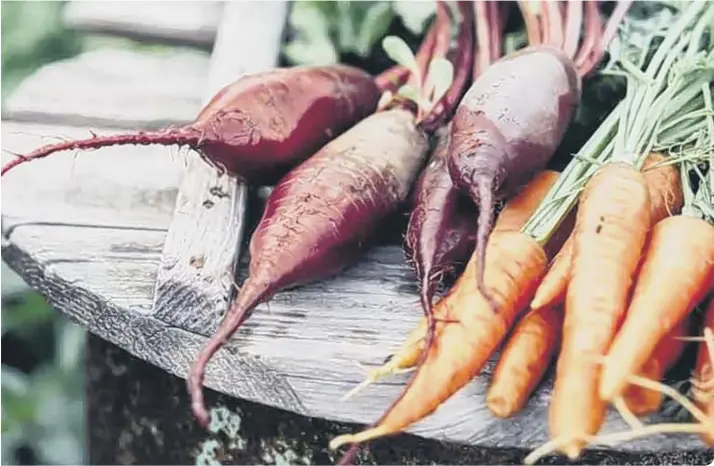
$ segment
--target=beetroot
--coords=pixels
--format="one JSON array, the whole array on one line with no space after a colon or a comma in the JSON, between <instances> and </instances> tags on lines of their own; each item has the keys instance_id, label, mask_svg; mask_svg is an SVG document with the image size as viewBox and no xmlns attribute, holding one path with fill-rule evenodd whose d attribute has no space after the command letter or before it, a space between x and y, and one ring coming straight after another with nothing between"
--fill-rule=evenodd
<instances>
[{"instance_id":1,"label":"beetroot","mask_svg":"<svg viewBox=\"0 0 714 466\"><path fill-rule=\"evenodd\" d=\"M468 194L479 209L476 251L478 258L478 285L482 295L491 299L482 282L486 245L494 223L495 204L512 196L550 161L573 117L581 96L581 78L594 68L603 55L593 44L607 45L596 36L600 33L598 13L595 5L590 5L586 11L587 34L583 41L581 53L582 60L577 67L574 61L576 50L571 44L577 43L583 16L576 14L583 5L569 5L567 22L560 17L563 13L558 4L547 5L547 13L539 16L543 22L543 35L528 6L521 5L531 41L539 41L542 36L545 44L530 44L527 48L511 54L488 66L473 84L460 103L452 122L451 141L448 152L448 169L454 184L463 192ZM618 7L610 19L610 25L620 23L627 7Z\"/></svg>"},{"instance_id":2,"label":"beetroot","mask_svg":"<svg viewBox=\"0 0 714 466\"><path fill-rule=\"evenodd\" d=\"M48 145L11 161L2 168L3 175L12 168L27 161L42 158L58 151L92 149L116 145L184 145L195 149L211 164L256 184L271 184L326 143L375 110L379 96L379 90L372 76L359 69L343 65L297 67L271 70L244 76L220 90L201 111L194 122L185 126L156 131L97 137Z\"/></svg>"},{"instance_id":3,"label":"beetroot","mask_svg":"<svg viewBox=\"0 0 714 466\"><path fill-rule=\"evenodd\" d=\"M400 108L376 113L360 122L294 169L278 183L268 199L264 213L250 241L250 261L248 277L242 285L238 296L216 333L205 346L191 368L187 379L194 413L200 423L206 425L208 421L201 388L205 367L212 356L248 317L257 305L267 300L280 290L331 276L356 261L367 246L381 222L404 202L427 156L428 137L416 124L413 114Z\"/></svg>"},{"instance_id":4,"label":"beetroot","mask_svg":"<svg viewBox=\"0 0 714 466\"><path fill-rule=\"evenodd\" d=\"M408 258L413 265L419 282L421 304L427 314L431 308L432 302L440 278L454 275L458 270L458 266L466 261L473 251L476 237L474 227L477 217L477 212L473 205L455 188L448 172L446 163L450 127L444 127L436 131L437 144L427 165L421 174L415 188L416 206L411 213L406 233L405 248Z\"/></svg>"}]
</instances>

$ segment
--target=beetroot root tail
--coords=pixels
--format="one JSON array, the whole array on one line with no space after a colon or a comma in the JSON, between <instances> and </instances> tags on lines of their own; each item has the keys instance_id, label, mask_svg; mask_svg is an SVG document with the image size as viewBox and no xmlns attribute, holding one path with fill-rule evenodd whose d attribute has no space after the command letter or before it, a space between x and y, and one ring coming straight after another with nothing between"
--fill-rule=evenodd
<instances>
[{"instance_id":1,"label":"beetroot root tail","mask_svg":"<svg viewBox=\"0 0 714 466\"><path fill-rule=\"evenodd\" d=\"M485 264L487 245L493 226L495 220L494 215L495 206L493 190L493 182L489 179L485 180L477 180L472 190L472 198L478 199L478 209L477 232L475 252L477 261L477 275L476 277L478 290L482 295L490 304L494 312L498 312L498 304L486 288L484 281Z\"/></svg>"},{"instance_id":2,"label":"beetroot root tail","mask_svg":"<svg viewBox=\"0 0 714 466\"><path fill-rule=\"evenodd\" d=\"M205 375L205 370L210 360L215 354L229 339L247 319L252 311L267 295L267 290L246 281L238 297L226 315L217 331L205 345L192 365L187 376L187 388L191 402L191 408L198 423L205 428L209 422L209 414L206 410L202 387Z\"/></svg>"},{"instance_id":3,"label":"beetroot root tail","mask_svg":"<svg viewBox=\"0 0 714 466\"><path fill-rule=\"evenodd\" d=\"M67 141L43 146L25 155L20 155L3 166L0 172L1 177L15 167L30 161L43 158L58 152L64 151L98 149L105 147L120 145L186 145L195 147L201 142L201 131L189 126L170 129L158 132L140 132L129 134L103 136L71 141Z\"/></svg>"}]
</instances>

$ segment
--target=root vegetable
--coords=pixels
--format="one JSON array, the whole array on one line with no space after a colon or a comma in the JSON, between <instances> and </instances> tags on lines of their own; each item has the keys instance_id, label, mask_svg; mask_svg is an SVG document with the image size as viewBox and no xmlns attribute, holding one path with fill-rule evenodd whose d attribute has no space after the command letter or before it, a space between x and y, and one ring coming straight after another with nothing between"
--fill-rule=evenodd
<instances>
[{"instance_id":1,"label":"root vegetable","mask_svg":"<svg viewBox=\"0 0 714 466\"><path fill-rule=\"evenodd\" d=\"M435 305L435 314L444 316L449 322L438 321L433 345L427 349L427 355L400 397L389 407L376 426L354 435L343 435L331 440L330 448L335 449L346 443L357 443L398 432L429 415L478 373L503 339L519 311L525 305L543 273L547 262L544 250L538 243L522 233L513 231L503 231L491 236L488 247L485 281L503 312L493 314L489 303L476 287L476 255L472 256L464 272L446 297Z\"/></svg>"},{"instance_id":2,"label":"root vegetable","mask_svg":"<svg viewBox=\"0 0 714 466\"><path fill-rule=\"evenodd\" d=\"M665 161L665 156L659 153L651 153L645 161L642 169L650 196L651 214L651 219L654 224L667 216L679 214L683 205L683 197L680 174L676 165L658 165ZM572 258L572 238L570 236L553 260L546 275L537 290L531 305L534 308L559 305L563 302L567 286L569 270Z\"/></svg>"},{"instance_id":3,"label":"root vegetable","mask_svg":"<svg viewBox=\"0 0 714 466\"><path fill-rule=\"evenodd\" d=\"M653 228L631 301L624 322L607 354L599 385L599 394L605 400L609 400L621 393L626 385L627 375L638 372L651 356L657 345L675 326L686 318L698 302L714 288L714 226L705 220L686 215L681 215L663 219Z\"/></svg>"},{"instance_id":4,"label":"root vegetable","mask_svg":"<svg viewBox=\"0 0 714 466\"><path fill-rule=\"evenodd\" d=\"M598 359L605 355L625 314L631 285L651 225L649 193L642 173L631 165L624 163L609 163L597 171L587 184L579 202L573 236L573 257L570 282L567 290L561 349L559 354L549 414L549 423L552 438L571 438L561 445L561 451L571 458L576 458L585 444L583 438L596 434L605 418L606 404L598 395L598 383L601 367Z\"/></svg>"},{"instance_id":5,"label":"root vegetable","mask_svg":"<svg viewBox=\"0 0 714 466\"><path fill-rule=\"evenodd\" d=\"M378 225L405 200L426 156L428 145L427 136L417 127L412 113L400 108L377 113L363 120L339 137L330 142L313 156L286 175L275 187L267 201L265 211L251 239L248 278L242 285L238 296L219 328L202 350L192 366L187 379L194 413L201 424L206 425L208 420L201 389L205 368L209 360L245 320L256 306L283 288L303 284L335 274L359 258Z\"/></svg>"},{"instance_id":6,"label":"root vegetable","mask_svg":"<svg viewBox=\"0 0 714 466\"><path fill-rule=\"evenodd\" d=\"M507 418L521 410L541 380L554 357L559 344L564 310L548 307L532 310L521 319L510 336L494 370L492 380L487 394L486 403L490 411L498 417Z\"/></svg>"},{"instance_id":7,"label":"root vegetable","mask_svg":"<svg viewBox=\"0 0 714 466\"><path fill-rule=\"evenodd\" d=\"M379 90L372 76L356 68L343 65L276 69L244 76L220 90L200 112L194 122L185 126L155 131L96 137L47 145L14 159L1 168L2 175L17 166L29 161L40 159L61 151L85 150L118 145L173 145L188 146L198 151L207 162L256 184L269 184L275 182L291 168L312 154L326 143L375 110L379 96Z\"/></svg>"}]
</instances>

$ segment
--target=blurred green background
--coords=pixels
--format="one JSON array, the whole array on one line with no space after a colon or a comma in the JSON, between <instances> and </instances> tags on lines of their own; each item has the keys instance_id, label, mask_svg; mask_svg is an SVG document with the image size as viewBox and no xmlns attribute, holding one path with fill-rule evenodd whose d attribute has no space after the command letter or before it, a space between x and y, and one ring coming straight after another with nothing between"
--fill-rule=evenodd
<instances>
[{"instance_id":1,"label":"blurred green background","mask_svg":"<svg viewBox=\"0 0 714 466\"><path fill-rule=\"evenodd\" d=\"M2 464L86 464L83 401L83 353L85 338L85 331L48 306L41 296L29 290L22 280L3 263L2 268L2 399ZM23 79L40 67L53 61L69 58L87 50L103 47L143 47L129 40L82 35L63 27L61 17L64 2L37 1L17 2L0 2L2 27L2 102L6 99Z\"/></svg>"}]
</instances>

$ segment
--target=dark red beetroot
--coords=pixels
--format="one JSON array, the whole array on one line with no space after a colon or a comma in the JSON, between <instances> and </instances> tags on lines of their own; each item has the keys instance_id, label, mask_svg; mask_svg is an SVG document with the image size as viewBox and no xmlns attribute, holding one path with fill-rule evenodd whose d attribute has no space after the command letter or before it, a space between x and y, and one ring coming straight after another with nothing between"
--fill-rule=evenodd
<instances>
[{"instance_id":1,"label":"dark red beetroot","mask_svg":"<svg viewBox=\"0 0 714 466\"><path fill-rule=\"evenodd\" d=\"M353 263L364 250L378 225L405 200L425 160L428 148L427 136L416 124L414 115L406 110L394 109L376 113L363 120L291 171L278 183L267 200L266 209L251 239L249 272L237 298L217 332L205 346L192 366L188 376L188 387L192 400L192 408L199 422L204 425L209 421L201 388L205 367L212 356L247 318L258 304L268 300L281 289L329 277Z\"/></svg>"},{"instance_id":2,"label":"dark red beetroot","mask_svg":"<svg viewBox=\"0 0 714 466\"><path fill-rule=\"evenodd\" d=\"M123 144L136 145L185 145L199 151L207 161L256 184L270 184L276 181L290 169L311 155L326 143L375 110L379 97L379 90L372 76L359 69L343 65L276 69L244 76L220 90L201 111L195 121L189 125L157 131L97 137L48 145L11 161L2 168L3 175L13 167L27 161L44 157L58 151L90 149Z\"/></svg>"},{"instance_id":3,"label":"dark red beetroot","mask_svg":"<svg viewBox=\"0 0 714 466\"><path fill-rule=\"evenodd\" d=\"M598 63L593 58L577 68L573 61L576 52L571 46L568 54L561 49L566 44L571 44L580 31L578 9L583 5L568 5L568 21L563 25L559 4L548 2L547 13L540 16L550 22L543 27L548 44L531 45L488 66L473 84L460 103L453 120L448 158L448 168L452 179L458 188L469 195L479 208L476 249L479 263L478 286L484 296L489 296L483 285L483 268L486 243L493 227L495 203L511 196L537 173L544 169L560 143L579 103L581 94L581 78ZM591 25L599 23L597 8L592 3L586 12L589 34L599 34L599 28ZM610 19L611 23L620 23L626 10L619 7ZM599 58L603 55L593 48L580 54ZM582 47L593 47L595 42L585 37ZM527 25L533 25L534 21L528 21L529 11L524 10ZM529 31L529 37L541 37L537 32ZM566 30L570 36L566 37L562 29Z\"/></svg>"},{"instance_id":4,"label":"dark red beetroot","mask_svg":"<svg viewBox=\"0 0 714 466\"><path fill-rule=\"evenodd\" d=\"M280 290L332 276L355 262L371 241L376 230L390 214L395 213L407 199L428 154L429 131L422 126L434 110L433 102L422 89L418 99L413 102L402 97L387 98L378 112L363 120L288 173L277 185L268 198L265 211L251 239L248 277L241 287L239 294L217 332L201 351L190 370L187 379L194 415L204 426L208 421L201 388L206 366L215 353L248 317L257 305L268 300ZM439 1L437 6L442 15L448 14L446 4ZM450 26L442 20L437 22L436 30ZM441 30L434 33L438 44ZM425 102L425 106L417 107L416 101Z\"/></svg>"},{"instance_id":5,"label":"dark red beetroot","mask_svg":"<svg viewBox=\"0 0 714 466\"><path fill-rule=\"evenodd\" d=\"M416 205L410 216L405 241L405 249L408 258L412 263L419 281L422 308L428 314L440 279L453 275L457 270L458 266L470 256L474 248L476 237L474 225L477 218L477 211L468 199L464 202L464 195L455 189L446 166L450 127L443 127L436 131L437 143L429 162L422 172L415 187Z\"/></svg>"}]
</instances>

